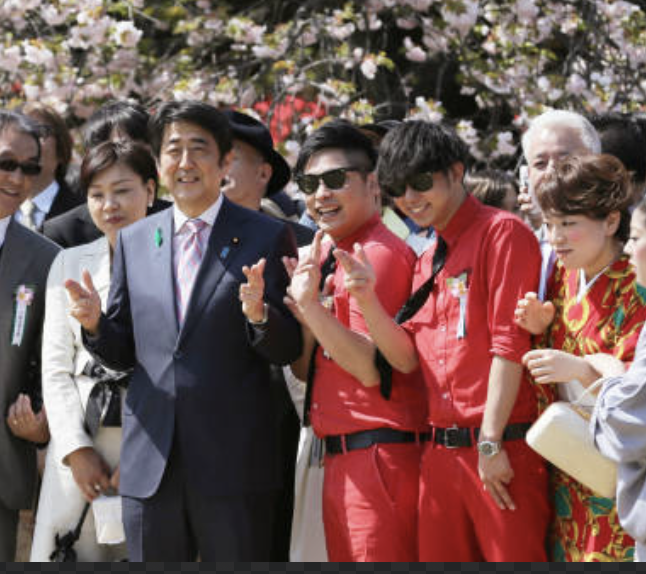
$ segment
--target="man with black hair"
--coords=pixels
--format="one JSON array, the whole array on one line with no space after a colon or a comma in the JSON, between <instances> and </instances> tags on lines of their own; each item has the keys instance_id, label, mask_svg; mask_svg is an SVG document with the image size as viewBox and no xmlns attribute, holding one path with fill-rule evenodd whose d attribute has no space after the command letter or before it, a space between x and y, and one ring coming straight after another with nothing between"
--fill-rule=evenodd
<instances>
[{"instance_id":1,"label":"man with black hair","mask_svg":"<svg viewBox=\"0 0 646 574\"><path fill-rule=\"evenodd\" d=\"M372 337L388 364L406 373L420 365L427 388L428 423L422 460L419 505L419 559L425 561L545 561L545 540L549 515L546 472L542 459L525 444L524 435L537 414L537 398L524 374L521 359L530 346L529 336L514 324L515 298L536 285L540 267L540 254L534 234L514 215L482 205L464 190L463 178L469 152L453 129L421 121L409 121L390 131L382 142L378 167L379 185L393 196L425 196L420 216L439 234L436 245L421 256L415 270L412 295L396 321L389 320L370 289L372 269L357 256L353 262L356 285L351 292L358 300Z\"/></svg>"},{"instance_id":2,"label":"man with black hair","mask_svg":"<svg viewBox=\"0 0 646 574\"><path fill-rule=\"evenodd\" d=\"M64 119L51 107L39 102L29 102L22 107L21 112L31 118L41 126L41 173L33 179L31 196L21 205L15 216L17 220L32 229L41 232L46 222L80 205L84 200L74 186L70 186L67 180L67 173L73 150L73 140Z\"/></svg>"},{"instance_id":3,"label":"man with black hair","mask_svg":"<svg viewBox=\"0 0 646 574\"><path fill-rule=\"evenodd\" d=\"M282 301L289 280L280 257L296 255L293 233L282 223L234 204L221 195L221 184L231 162L231 132L225 115L206 103L188 100L165 102L151 119L151 146L158 160L160 177L175 199L173 207L122 229L115 249L107 314L100 313L100 300L87 273L83 285L73 281L65 283L72 299L71 312L84 327L85 345L97 359L113 370L133 369L124 406L120 480L128 553L130 561L184 561L188 560L261 561L270 559L276 493L282 483L277 425L268 381L270 364L288 364L301 354L300 327ZM249 276L266 285L267 300L248 302L241 308L240 301ZM251 271L248 266L260 260L264 261Z\"/></svg>"},{"instance_id":4,"label":"man with black hair","mask_svg":"<svg viewBox=\"0 0 646 574\"><path fill-rule=\"evenodd\" d=\"M149 146L147 128L149 117L147 110L141 105L130 101L110 101L103 105L91 115L83 127L83 147L85 151L106 141L115 141L126 140L140 142ZM43 227L43 234L63 248L73 247L91 242L103 236L92 220L84 196L80 205L62 214L45 221ZM148 214L152 214L167 208L172 204L168 201L155 197L152 203L149 207Z\"/></svg>"},{"instance_id":5,"label":"man with black hair","mask_svg":"<svg viewBox=\"0 0 646 574\"><path fill-rule=\"evenodd\" d=\"M637 206L643 197L646 185L646 135L642 129L640 121L629 114L624 114L616 112L610 112L589 117L590 121L598 133L601 143L601 151L617 157L631 174L633 183L633 205Z\"/></svg>"},{"instance_id":6,"label":"man with black hair","mask_svg":"<svg viewBox=\"0 0 646 574\"><path fill-rule=\"evenodd\" d=\"M375 346L355 301L351 299L347 288L353 281L351 254L360 248L363 257L372 264L376 296L387 314L393 315L409 295L415 258L412 251L381 223L378 204L380 191L374 173L376 152L369 138L348 122L337 120L324 125L305 141L295 167L297 185L306 196L307 210L319 226L310 254L301 260L294 271L289 292L304 328L305 350L300 364L294 366L295 374L308 382L304 412L305 425L310 420L316 434L324 439L326 452L323 497L323 516L328 554L331 561L416 561L416 512L420 447L419 434L425 415L421 377L394 372L392 378L392 393L381 393L379 372L375 365ZM332 241L322 243L323 233Z\"/></svg>"}]
</instances>

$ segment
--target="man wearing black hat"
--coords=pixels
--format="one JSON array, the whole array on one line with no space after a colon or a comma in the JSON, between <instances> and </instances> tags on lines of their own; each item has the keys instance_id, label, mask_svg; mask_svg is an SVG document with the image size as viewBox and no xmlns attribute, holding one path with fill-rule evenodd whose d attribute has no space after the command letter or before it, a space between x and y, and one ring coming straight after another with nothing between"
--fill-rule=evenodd
<instances>
[{"instance_id":1,"label":"man wearing black hat","mask_svg":"<svg viewBox=\"0 0 646 574\"><path fill-rule=\"evenodd\" d=\"M229 200L255 211L262 211L268 215L286 220L294 232L299 247L310 244L313 239L314 232L307 227L292 221L283 215L276 203L265 201L279 194L291 178L291 170L284 158L274 149L273 140L269 130L260 122L248 115L237 111L228 110L223 113L228 117L234 137L234 159L228 175L228 184L222 189Z\"/></svg>"}]
</instances>

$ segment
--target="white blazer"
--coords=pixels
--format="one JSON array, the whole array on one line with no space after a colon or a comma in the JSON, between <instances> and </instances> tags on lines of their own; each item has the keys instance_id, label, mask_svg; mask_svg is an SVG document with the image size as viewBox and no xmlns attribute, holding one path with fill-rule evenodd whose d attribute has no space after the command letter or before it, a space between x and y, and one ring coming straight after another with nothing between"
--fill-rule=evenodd
<instances>
[{"instance_id":1,"label":"white blazer","mask_svg":"<svg viewBox=\"0 0 646 574\"><path fill-rule=\"evenodd\" d=\"M47 561L54 548L55 534L62 535L76 526L85 502L81 492L75 482L70 467L65 464L66 456L82 447L92 447L99 453L113 471L118 463L121 443L121 427L100 427L94 439L84 430L84 417L87 401L94 382L88 377L81 374L90 356L82 345L80 324L68 314L71 302L64 285L66 279L81 281L82 270L88 269L105 308L110 280L110 253L107 239L101 238L92 243L61 251L53 262L48 278L43 336L42 388L51 434L51 440L48 448L31 549L30 561ZM107 546L97 544L97 535L93 512L89 512L85 520L79 541L75 545L79 561L112 561L125 557L125 545Z\"/></svg>"},{"instance_id":2,"label":"white blazer","mask_svg":"<svg viewBox=\"0 0 646 574\"><path fill-rule=\"evenodd\" d=\"M42 377L43 399L47 413L52 439L49 447L55 449L58 462L62 462L71 453L80 448L96 446L84 428L85 409L90 392L94 384L92 379L81 373L91 357L82 344L80 323L69 315L71 300L64 286L66 279L72 279L81 282L83 270L87 269L101 298L104 311L110 284L110 259L109 242L103 237L91 243L61 251L53 262L48 278L45 317L43 332Z\"/></svg>"}]
</instances>

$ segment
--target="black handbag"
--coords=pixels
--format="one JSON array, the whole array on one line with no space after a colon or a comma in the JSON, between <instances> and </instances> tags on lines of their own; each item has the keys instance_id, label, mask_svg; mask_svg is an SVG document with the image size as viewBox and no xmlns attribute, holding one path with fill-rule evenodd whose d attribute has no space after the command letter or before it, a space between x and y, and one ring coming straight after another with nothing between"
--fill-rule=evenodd
<instances>
[{"instance_id":1,"label":"black handbag","mask_svg":"<svg viewBox=\"0 0 646 574\"><path fill-rule=\"evenodd\" d=\"M81 530L87 514L90 507L90 503L86 503L83 509L82 513L76 526L73 530L68 531L65 535L61 536L57 533L55 536L55 548L48 559L53 562L77 562L77 554L73 546L80 537Z\"/></svg>"}]
</instances>

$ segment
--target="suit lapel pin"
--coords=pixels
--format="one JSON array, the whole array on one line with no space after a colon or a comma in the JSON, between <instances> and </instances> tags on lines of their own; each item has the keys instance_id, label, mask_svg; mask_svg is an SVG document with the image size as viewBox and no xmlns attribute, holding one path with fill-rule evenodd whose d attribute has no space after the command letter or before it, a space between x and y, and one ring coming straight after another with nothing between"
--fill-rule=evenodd
<instances>
[{"instance_id":1,"label":"suit lapel pin","mask_svg":"<svg viewBox=\"0 0 646 574\"><path fill-rule=\"evenodd\" d=\"M230 252L230 246L224 246L220 253L220 259L225 260L228 255ZM239 241L238 237L233 237L231 241L231 243L234 247L238 245Z\"/></svg>"},{"instance_id":2,"label":"suit lapel pin","mask_svg":"<svg viewBox=\"0 0 646 574\"><path fill-rule=\"evenodd\" d=\"M163 242L163 237L161 228L157 227L159 228L156 228L154 238L155 244L158 248L162 246Z\"/></svg>"}]
</instances>

